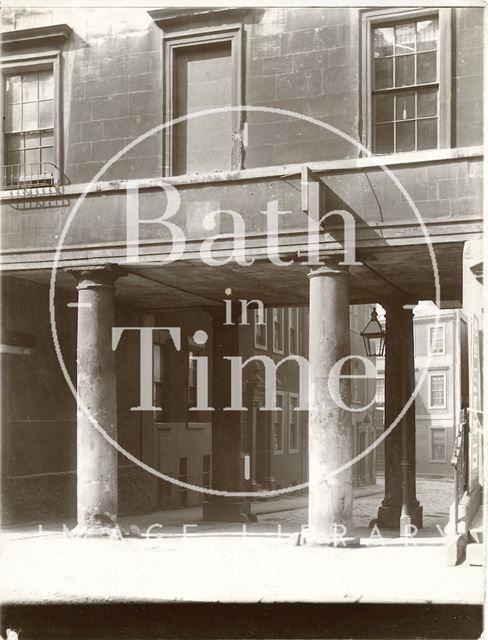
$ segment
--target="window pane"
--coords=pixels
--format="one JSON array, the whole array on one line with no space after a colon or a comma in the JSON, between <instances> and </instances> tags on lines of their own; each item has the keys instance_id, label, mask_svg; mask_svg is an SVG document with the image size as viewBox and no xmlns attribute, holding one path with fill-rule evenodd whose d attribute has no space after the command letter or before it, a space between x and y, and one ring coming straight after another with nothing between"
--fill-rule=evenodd
<instances>
[{"instance_id":1,"label":"window pane","mask_svg":"<svg viewBox=\"0 0 488 640\"><path fill-rule=\"evenodd\" d=\"M408 119L415 118L415 93L403 93L396 96L396 120L404 120Z\"/></svg>"},{"instance_id":2,"label":"window pane","mask_svg":"<svg viewBox=\"0 0 488 640\"><path fill-rule=\"evenodd\" d=\"M13 105L6 105L5 110L5 132L19 131L22 129L21 108L21 104L15 104Z\"/></svg>"},{"instance_id":3,"label":"window pane","mask_svg":"<svg viewBox=\"0 0 488 640\"><path fill-rule=\"evenodd\" d=\"M435 116L437 115L437 105L438 91L437 87L432 89L426 89L418 92L418 101L417 103L418 117Z\"/></svg>"},{"instance_id":4,"label":"window pane","mask_svg":"<svg viewBox=\"0 0 488 640\"><path fill-rule=\"evenodd\" d=\"M435 82L437 79L437 52L426 53L418 54L417 59L417 83L419 84L431 82Z\"/></svg>"},{"instance_id":5,"label":"window pane","mask_svg":"<svg viewBox=\"0 0 488 640\"><path fill-rule=\"evenodd\" d=\"M35 132L37 133L26 133L25 136L25 146L26 148L30 148L39 147L40 145L40 137L39 133Z\"/></svg>"},{"instance_id":6,"label":"window pane","mask_svg":"<svg viewBox=\"0 0 488 640\"><path fill-rule=\"evenodd\" d=\"M420 51L435 49L437 48L437 39L438 23L437 19L421 20L417 22L417 50Z\"/></svg>"},{"instance_id":7,"label":"window pane","mask_svg":"<svg viewBox=\"0 0 488 640\"><path fill-rule=\"evenodd\" d=\"M430 119L420 120L417 122L418 127L418 149L430 149L437 148L437 118Z\"/></svg>"},{"instance_id":8,"label":"window pane","mask_svg":"<svg viewBox=\"0 0 488 640\"><path fill-rule=\"evenodd\" d=\"M415 52L415 23L409 23L395 27L395 54L400 55L411 54Z\"/></svg>"},{"instance_id":9,"label":"window pane","mask_svg":"<svg viewBox=\"0 0 488 640\"><path fill-rule=\"evenodd\" d=\"M37 72L32 74L28 74L23 76L22 89L23 94L22 97L23 102L32 102L38 100L38 76Z\"/></svg>"},{"instance_id":10,"label":"window pane","mask_svg":"<svg viewBox=\"0 0 488 640\"><path fill-rule=\"evenodd\" d=\"M375 127L375 154L383 154L392 153L394 149L393 138L393 124L389 124L385 125L379 125Z\"/></svg>"},{"instance_id":11,"label":"window pane","mask_svg":"<svg viewBox=\"0 0 488 640\"><path fill-rule=\"evenodd\" d=\"M48 163L52 164L53 162L53 148L51 147L43 147L41 151L41 161L44 163ZM43 166L43 170L46 171L50 170L50 166Z\"/></svg>"},{"instance_id":12,"label":"window pane","mask_svg":"<svg viewBox=\"0 0 488 640\"><path fill-rule=\"evenodd\" d=\"M444 327L430 327L430 353L433 354L444 353Z\"/></svg>"},{"instance_id":13,"label":"window pane","mask_svg":"<svg viewBox=\"0 0 488 640\"><path fill-rule=\"evenodd\" d=\"M431 459L434 460L441 461L445 460L446 455L445 438L445 429L431 429L431 447L432 445Z\"/></svg>"},{"instance_id":14,"label":"window pane","mask_svg":"<svg viewBox=\"0 0 488 640\"><path fill-rule=\"evenodd\" d=\"M53 132L51 131L46 131L41 133L41 137L42 143L41 141L42 146L53 146Z\"/></svg>"},{"instance_id":15,"label":"window pane","mask_svg":"<svg viewBox=\"0 0 488 640\"><path fill-rule=\"evenodd\" d=\"M22 105L22 129L25 131L36 129L38 128L38 105L37 101L32 103L27 103Z\"/></svg>"},{"instance_id":16,"label":"window pane","mask_svg":"<svg viewBox=\"0 0 488 640\"><path fill-rule=\"evenodd\" d=\"M23 134L18 134L14 135L9 135L6 137L7 149L10 150L14 150L23 148Z\"/></svg>"},{"instance_id":17,"label":"window pane","mask_svg":"<svg viewBox=\"0 0 488 640\"><path fill-rule=\"evenodd\" d=\"M395 59L396 69L396 81L395 86L409 86L414 84L414 68L415 56L411 55L407 56L401 56ZM423 54L426 55L431 55L429 54Z\"/></svg>"},{"instance_id":18,"label":"window pane","mask_svg":"<svg viewBox=\"0 0 488 640\"><path fill-rule=\"evenodd\" d=\"M384 404L385 394L385 389L384 378L377 378L376 381L376 390L375 399L377 404L382 405Z\"/></svg>"},{"instance_id":19,"label":"window pane","mask_svg":"<svg viewBox=\"0 0 488 640\"><path fill-rule=\"evenodd\" d=\"M384 59L379 59L374 61L374 85L375 89L389 88L393 86L393 58L386 58Z\"/></svg>"},{"instance_id":20,"label":"window pane","mask_svg":"<svg viewBox=\"0 0 488 640\"><path fill-rule=\"evenodd\" d=\"M49 128L53 127L53 103L52 99L47 101L41 102L39 104L39 128Z\"/></svg>"},{"instance_id":21,"label":"window pane","mask_svg":"<svg viewBox=\"0 0 488 640\"><path fill-rule=\"evenodd\" d=\"M17 165L22 164L23 151L8 151L7 156L7 164L10 165Z\"/></svg>"},{"instance_id":22,"label":"window pane","mask_svg":"<svg viewBox=\"0 0 488 640\"><path fill-rule=\"evenodd\" d=\"M404 123L398 123L396 126L396 151L399 152L414 150L415 148L415 121L408 121Z\"/></svg>"},{"instance_id":23,"label":"window pane","mask_svg":"<svg viewBox=\"0 0 488 640\"><path fill-rule=\"evenodd\" d=\"M25 160L26 164L32 165L33 164L37 166L31 167L30 166L30 171L34 173L38 171L38 165L40 162L40 149L26 149L25 154Z\"/></svg>"},{"instance_id":24,"label":"window pane","mask_svg":"<svg viewBox=\"0 0 488 640\"><path fill-rule=\"evenodd\" d=\"M6 104L9 104L21 102L21 76L12 76L6 78L6 91L5 98Z\"/></svg>"},{"instance_id":25,"label":"window pane","mask_svg":"<svg viewBox=\"0 0 488 640\"><path fill-rule=\"evenodd\" d=\"M394 118L394 111L393 107L394 101L394 97L391 95L378 95L374 97L375 117L375 122L381 122L392 121Z\"/></svg>"},{"instance_id":26,"label":"window pane","mask_svg":"<svg viewBox=\"0 0 488 640\"><path fill-rule=\"evenodd\" d=\"M39 100L48 99L52 99L54 94L54 87L53 76L52 72L47 71L39 73Z\"/></svg>"},{"instance_id":27,"label":"window pane","mask_svg":"<svg viewBox=\"0 0 488 640\"><path fill-rule=\"evenodd\" d=\"M394 28L375 28L374 31L374 58L393 55L394 35Z\"/></svg>"},{"instance_id":28,"label":"window pane","mask_svg":"<svg viewBox=\"0 0 488 640\"><path fill-rule=\"evenodd\" d=\"M443 407L445 399L444 376L433 375L430 380L430 384L431 406L434 407L438 406Z\"/></svg>"}]
</instances>

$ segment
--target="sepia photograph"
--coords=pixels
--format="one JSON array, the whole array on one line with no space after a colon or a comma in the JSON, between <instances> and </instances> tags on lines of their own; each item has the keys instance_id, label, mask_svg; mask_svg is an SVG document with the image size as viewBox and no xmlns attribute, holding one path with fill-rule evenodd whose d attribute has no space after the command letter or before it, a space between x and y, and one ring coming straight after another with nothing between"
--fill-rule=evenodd
<instances>
[{"instance_id":1,"label":"sepia photograph","mask_svg":"<svg viewBox=\"0 0 488 640\"><path fill-rule=\"evenodd\" d=\"M332 1L307 3L139 5L132 0L5 0L0 14L1 136L0 640L381 640L478 640L483 637L486 589L484 537L488 442L483 433L485 292L483 223L487 100L488 6L481 0L444 0L434 4Z\"/></svg>"}]
</instances>

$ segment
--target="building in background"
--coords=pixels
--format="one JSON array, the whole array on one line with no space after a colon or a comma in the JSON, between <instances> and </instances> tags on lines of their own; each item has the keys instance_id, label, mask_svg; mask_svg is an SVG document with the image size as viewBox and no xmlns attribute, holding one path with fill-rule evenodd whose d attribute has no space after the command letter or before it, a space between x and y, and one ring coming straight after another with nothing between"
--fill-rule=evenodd
<instances>
[{"instance_id":1,"label":"building in background","mask_svg":"<svg viewBox=\"0 0 488 640\"><path fill-rule=\"evenodd\" d=\"M416 459L417 473L426 476L447 476L452 478L453 471L451 462L456 432L461 420L461 409L468 406L468 386L467 362L468 352L466 315L459 309L438 310L433 303L421 302L414 310L415 373L416 383L419 387L415 397ZM383 430L384 407L384 359L377 359L377 372L378 372L375 415L377 434ZM379 469L382 465L381 453L378 457Z\"/></svg>"}]
</instances>

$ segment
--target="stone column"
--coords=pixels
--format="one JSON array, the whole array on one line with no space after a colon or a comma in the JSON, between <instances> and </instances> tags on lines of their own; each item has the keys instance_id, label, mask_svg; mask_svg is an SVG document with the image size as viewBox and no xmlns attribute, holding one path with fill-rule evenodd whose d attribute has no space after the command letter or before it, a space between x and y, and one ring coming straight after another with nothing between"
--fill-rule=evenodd
<instances>
[{"instance_id":1,"label":"stone column","mask_svg":"<svg viewBox=\"0 0 488 640\"><path fill-rule=\"evenodd\" d=\"M117 440L117 411L115 353L112 349L112 331L115 321L115 281L122 273L115 267L109 266L104 268L72 270L78 281L77 385L78 401L82 402L101 428L113 439ZM78 406L77 417L77 513L78 525L74 531L80 535L105 535L115 526L117 515L118 490L117 477L117 451L96 428L85 413Z\"/></svg>"},{"instance_id":2,"label":"stone column","mask_svg":"<svg viewBox=\"0 0 488 640\"><path fill-rule=\"evenodd\" d=\"M309 530L305 537L308 544L354 544L358 542L350 537L351 529L353 490L351 466L333 477L328 476L344 465L350 463L353 457L353 438L351 412L338 404L329 387L329 380L332 367L341 359L350 355L349 312L349 276L347 267L332 265L314 270L309 274L310 282L309 359L310 367L309 396ZM350 378L341 378L337 389L345 407L350 406ZM347 375L349 369L345 365L341 372Z\"/></svg>"},{"instance_id":3,"label":"stone column","mask_svg":"<svg viewBox=\"0 0 488 640\"><path fill-rule=\"evenodd\" d=\"M402 509L403 493L408 493L408 511L412 524L422 528L422 509L416 497L415 427L415 401L385 441L385 497L379 509L377 523L379 528L399 528ZM382 303L386 311L385 389L385 428L389 427L397 417L412 394L415 387L415 372L413 322L413 314L410 308L404 309L401 302ZM405 472L408 479L407 492L403 492L402 476ZM406 431L406 446L402 442L402 430ZM406 448L405 460L403 455Z\"/></svg>"},{"instance_id":4,"label":"stone column","mask_svg":"<svg viewBox=\"0 0 488 640\"><path fill-rule=\"evenodd\" d=\"M231 403L231 363L223 358L239 355L239 325L234 317L235 324L226 326L224 308L208 309L213 321L213 349L211 366L212 384L212 406L214 410L212 416L212 489L235 492L248 490L244 481L243 448L243 432L245 424L241 422L241 411L223 411L224 407L229 407ZM255 520L251 512L249 500L232 497L210 496L203 506L203 519L209 521L248 522Z\"/></svg>"}]
</instances>

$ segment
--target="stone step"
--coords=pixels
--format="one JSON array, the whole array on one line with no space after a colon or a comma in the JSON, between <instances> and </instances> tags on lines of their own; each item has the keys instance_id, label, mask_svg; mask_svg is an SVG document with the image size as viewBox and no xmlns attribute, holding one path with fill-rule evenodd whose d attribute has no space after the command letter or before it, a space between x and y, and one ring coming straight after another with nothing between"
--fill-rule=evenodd
<instances>
[{"instance_id":1,"label":"stone step","mask_svg":"<svg viewBox=\"0 0 488 640\"><path fill-rule=\"evenodd\" d=\"M469 543L466 548L466 559L469 565L476 566L484 566L484 545L479 543Z\"/></svg>"}]
</instances>

